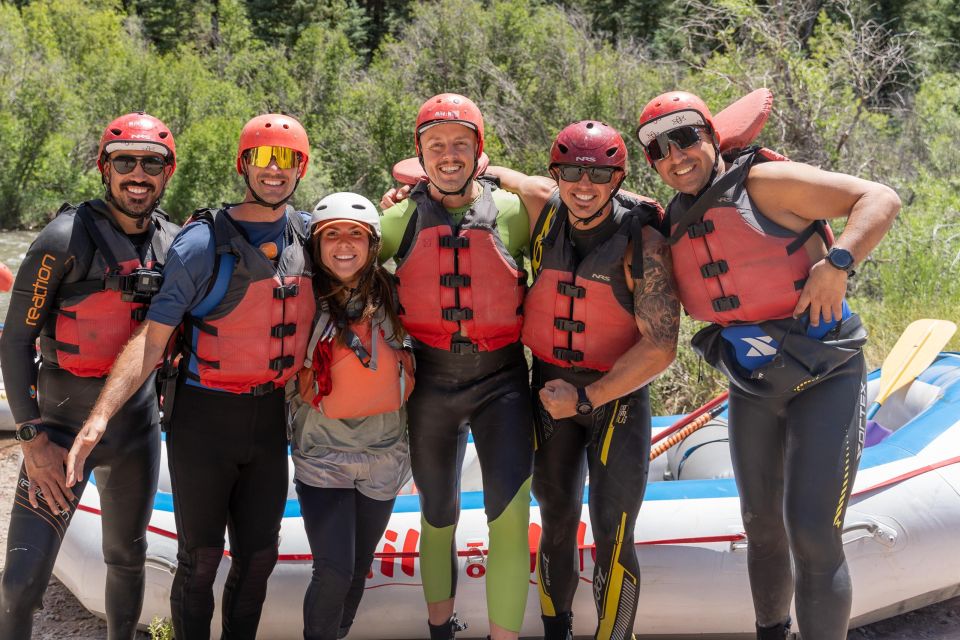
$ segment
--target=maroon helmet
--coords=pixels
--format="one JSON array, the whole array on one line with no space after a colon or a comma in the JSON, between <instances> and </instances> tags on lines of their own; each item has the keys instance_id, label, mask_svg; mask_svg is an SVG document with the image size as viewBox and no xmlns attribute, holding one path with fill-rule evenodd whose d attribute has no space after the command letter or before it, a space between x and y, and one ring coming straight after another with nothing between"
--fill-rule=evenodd
<instances>
[{"instance_id":1,"label":"maroon helmet","mask_svg":"<svg viewBox=\"0 0 960 640\"><path fill-rule=\"evenodd\" d=\"M592 120L582 120L569 125L558 134L551 149L550 160L550 167L561 164L589 166L615 167L626 171L627 151L623 138L616 130L604 123Z\"/></svg>"}]
</instances>

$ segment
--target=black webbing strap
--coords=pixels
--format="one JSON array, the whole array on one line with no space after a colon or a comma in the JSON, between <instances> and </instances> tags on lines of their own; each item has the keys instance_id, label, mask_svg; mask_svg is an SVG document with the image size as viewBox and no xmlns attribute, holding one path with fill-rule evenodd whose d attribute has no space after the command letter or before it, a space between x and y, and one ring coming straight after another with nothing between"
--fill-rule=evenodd
<instances>
[{"instance_id":1,"label":"black webbing strap","mask_svg":"<svg viewBox=\"0 0 960 640\"><path fill-rule=\"evenodd\" d=\"M744 178L744 174L748 172L753 163L752 158L749 162L744 162L723 174L697 200L676 222L676 227L667 242L672 245L680 240L690 225L700 220L710 208L714 205L721 195L737 184Z\"/></svg>"}]
</instances>

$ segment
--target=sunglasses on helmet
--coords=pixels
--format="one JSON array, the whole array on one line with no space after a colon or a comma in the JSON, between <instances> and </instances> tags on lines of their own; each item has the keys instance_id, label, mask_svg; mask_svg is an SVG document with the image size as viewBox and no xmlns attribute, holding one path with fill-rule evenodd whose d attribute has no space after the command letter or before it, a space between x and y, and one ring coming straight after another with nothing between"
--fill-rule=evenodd
<instances>
[{"instance_id":1,"label":"sunglasses on helmet","mask_svg":"<svg viewBox=\"0 0 960 640\"><path fill-rule=\"evenodd\" d=\"M611 182L614 172L618 170L616 167L585 167L577 165L564 165L560 164L553 167L558 173L560 179L566 182L578 182L585 172L591 183L598 184L606 184Z\"/></svg>"},{"instance_id":2,"label":"sunglasses on helmet","mask_svg":"<svg viewBox=\"0 0 960 640\"><path fill-rule=\"evenodd\" d=\"M296 151L287 147L266 145L256 147L246 150L246 155L248 164L261 168L269 167L271 160L275 159L277 167L282 170L290 169L297 166L300 154Z\"/></svg>"},{"instance_id":3,"label":"sunglasses on helmet","mask_svg":"<svg viewBox=\"0 0 960 640\"><path fill-rule=\"evenodd\" d=\"M131 173L139 163L146 175L156 176L161 173L166 165L166 161L162 158L154 156L148 156L142 157L126 155L120 155L109 159L110 163L118 174L123 175Z\"/></svg>"},{"instance_id":4,"label":"sunglasses on helmet","mask_svg":"<svg viewBox=\"0 0 960 640\"><path fill-rule=\"evenodd\" d=\"M700 142L700 129L695 126L681 126L658 135L644 148L653 163L670 155L670 144L673 143L679 149L687 149Z\"/></svg>"}]
</instances>

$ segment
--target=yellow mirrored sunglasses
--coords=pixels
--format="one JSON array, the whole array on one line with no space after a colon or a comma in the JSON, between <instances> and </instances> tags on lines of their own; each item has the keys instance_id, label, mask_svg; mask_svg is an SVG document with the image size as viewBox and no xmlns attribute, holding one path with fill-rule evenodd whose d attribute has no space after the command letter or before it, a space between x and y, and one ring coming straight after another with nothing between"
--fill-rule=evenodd
<instances>
[{"instance_id":1,"label":"yellow mirrored sunglasses","mask_svg":"<svg viewBox=\"0 0 960 640\"><path fill-rule=\"evenodd\" d=\"M261 168L265 168L269 166L272 159L276 158L276 164L279 169L284 170L296 167L299 161L299 153L290 148L278 146L268 146L262 146L254 147L246 151L248 164Z\"/></svg>"}]
</instances>

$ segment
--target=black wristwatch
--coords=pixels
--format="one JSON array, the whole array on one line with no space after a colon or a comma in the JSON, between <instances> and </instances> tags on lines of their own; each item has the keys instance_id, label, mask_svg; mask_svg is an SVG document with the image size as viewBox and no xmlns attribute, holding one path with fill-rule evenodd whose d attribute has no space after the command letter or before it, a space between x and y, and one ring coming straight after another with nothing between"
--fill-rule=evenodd
<instances>
[{"instance_id":1,"label":"black wristwatch","mask_svg":"<svg viewBox=\"0 0 960 640\"><path fill-rule=\"evenodd\" d=\"M21 425L16 431L15 436L16 440L20 442L29 442L35 439L40 433L39 425L34 423L29 423Z\"/></svg>"},{"instance_id":2,"label":"black wristwatch","mask_svg":"<svg viewBox=\"0 0 960 640\"><path fill-rule=\"evenodd\" d=\"M837 269L846 272L849 278L855 274L854 265L854 256L848 251L838 247L832 247L825 256L826 261L832 266Z\"/></svg>"},{"instance_id":3,"label":"black wristwatch","mask_svg":"<svg viewBox=\"0 0 960 640\"><path fill-rule=\"evenodd\" d=\"M584 387L577 387L578 400L576 406L576 410L579 415L586 416L591 415L594 411L594 407L587 395Z\"/></svg>"}]
</instances>

